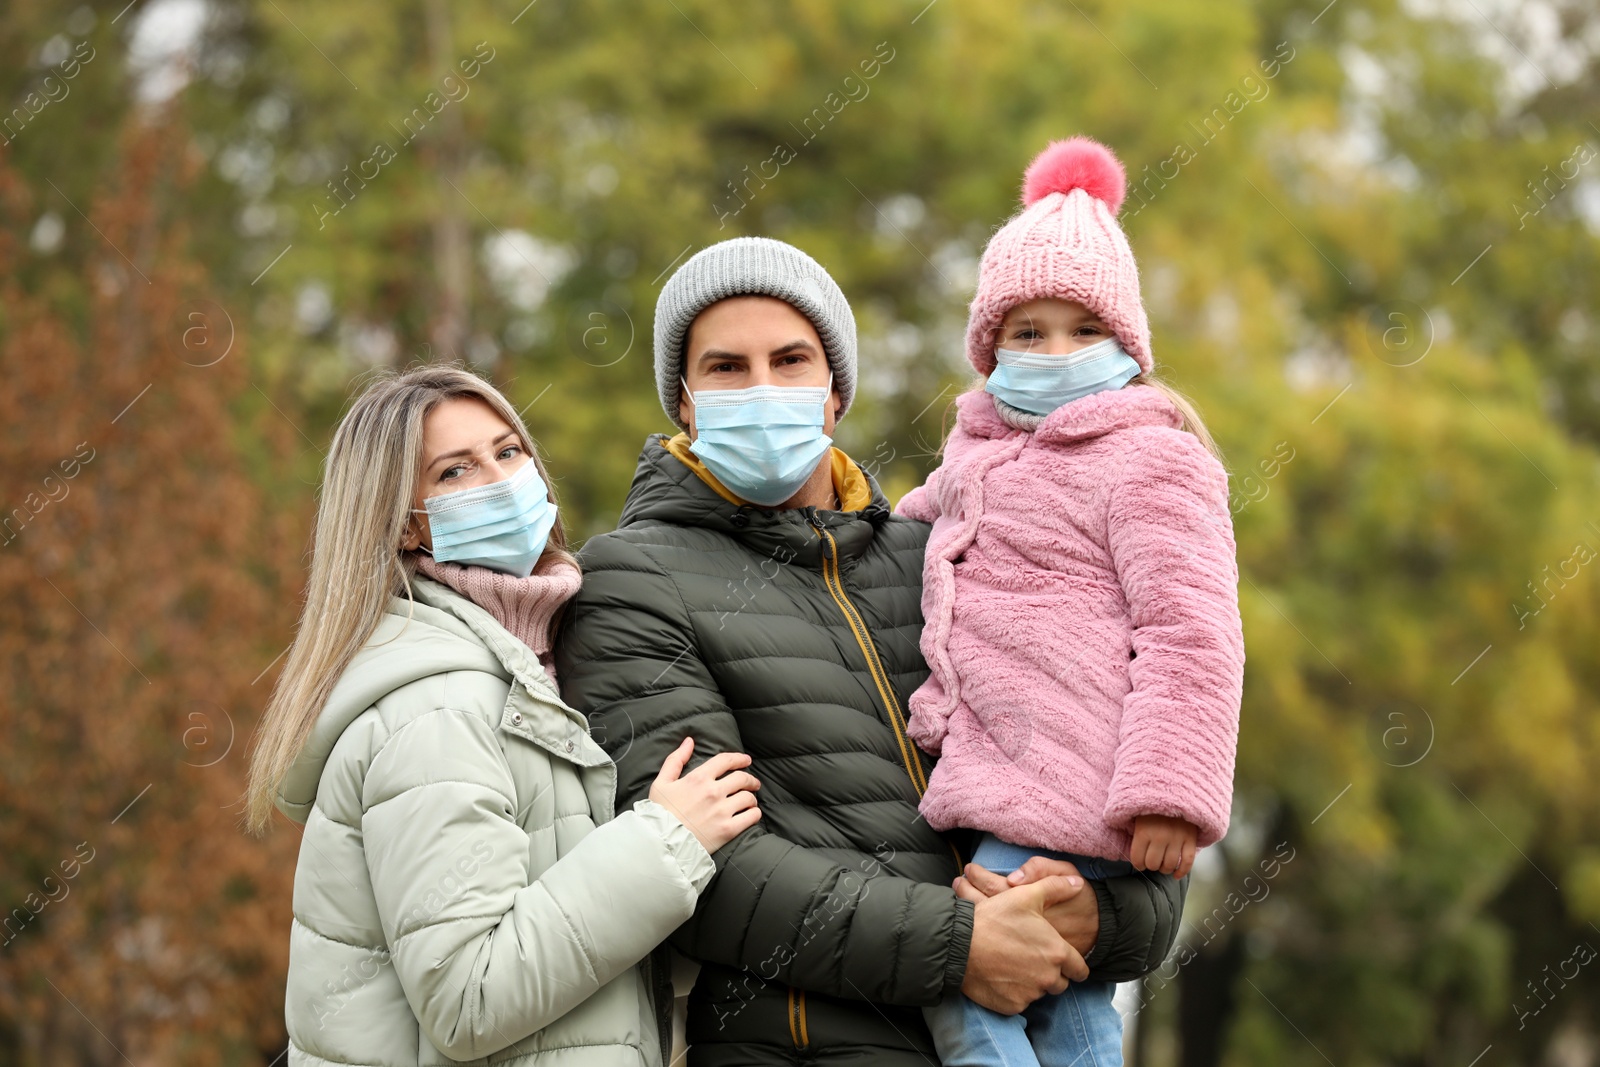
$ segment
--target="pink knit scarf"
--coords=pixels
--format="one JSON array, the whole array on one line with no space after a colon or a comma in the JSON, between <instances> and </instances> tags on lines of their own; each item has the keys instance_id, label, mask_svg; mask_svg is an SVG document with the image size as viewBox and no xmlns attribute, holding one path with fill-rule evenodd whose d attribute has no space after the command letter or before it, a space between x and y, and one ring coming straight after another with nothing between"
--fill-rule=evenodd
<instances>
[{"instance_id":1,"label":"pink knit scarf","mask_svg":"<svg viewBox=\"0 0 1600 1067\"><path fill-rule=\"evenodd\" d=\"M539 658L552 678L550 625L557 610L577 593L581 585L581 571L571 563L550 553L543 557L529 576L521 578L480 566L437 561L426 552L419 551L414 554L419 572L448 586L487 611L506 629L525 643Z\"/></svg>"}]
</instances>

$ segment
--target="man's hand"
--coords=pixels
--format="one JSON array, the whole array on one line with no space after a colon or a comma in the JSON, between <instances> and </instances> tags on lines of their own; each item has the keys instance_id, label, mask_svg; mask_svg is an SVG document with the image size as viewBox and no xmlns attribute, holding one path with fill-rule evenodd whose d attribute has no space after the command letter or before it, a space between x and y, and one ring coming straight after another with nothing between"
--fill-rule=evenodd
<instances>
[{"instance_id":1,"label":"man's hand","mask_svg":"<svg viewBox=\"0 0 1600 1067\"><path fill-rule=\"evenodd\" d=\"M1057 932L1083 957L1087 957L1097 942L1100 926L1098 899L1093 889L1075 894L1046 908L1045 915ZM956 891L962 896L962 885L970 886L985 896L992 896L1015 886L1033 883L1054 877L1077 878L1079 871L1069 862L1036 856L1029 859L1021 868L1004 877L975 864L968 864L963 875L956 880Z\"/></svg>"},{"instance_id":2,"label":"man's hand","mask_svg":"<svg viewBox=\"0 0 1600 1067\"><path fill-rule=\"evenodd\" d=\"M1045 994L1065 992L1070 981L1087 979L1088 969L1078 951L1062 939L1045 916L1046 909L1084 891L1082 878L1055 877L988 896L969 885L957 890L959 895L976 903L972 938L962 992L974 1001L1001 1014L1014 1015Z\"/></svg>"},{"instance_id":3,"label":"man's hand","mask_svg":"<svg viewBox=\"0 0 1600 1067\"><path fill-rule=\"evenodd\" d=\"M1129 859L1136 869L1157 871L1181 879L1189 873L1195 858L1198 827L1180 818L1151 814L1136 816Z\"/></svg>"}]
</instances>

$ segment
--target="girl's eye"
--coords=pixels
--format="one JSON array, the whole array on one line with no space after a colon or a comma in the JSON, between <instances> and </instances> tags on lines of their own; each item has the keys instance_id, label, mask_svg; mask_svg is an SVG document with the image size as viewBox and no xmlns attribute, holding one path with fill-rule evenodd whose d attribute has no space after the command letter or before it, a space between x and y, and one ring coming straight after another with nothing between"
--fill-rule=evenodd
<instances>
[{"instance_id":1,"label":"girl's eye","mask_svg":"<svg viewBox=\"0 0 1600 1067\"><path fill-rule=\"evenodd\" d=\"M1040 336L1039 332L1033 328L1022 328L1016 332L1015 337L1019 339L1031 340L1036 339Z\"/></svg>"},{"instance_id":2,"label":"girl's eye","mask_svg":"<svg viewBox=\"0 0 1600 1067\"><path fill-rule=\"evenodd\" d=\"M1103 332L1099 326L1085 324L1084 326L1080 326L1076 332L1081 334L1087 331L1087 335L1096 335Z\"/></svg>"}]
</instances>

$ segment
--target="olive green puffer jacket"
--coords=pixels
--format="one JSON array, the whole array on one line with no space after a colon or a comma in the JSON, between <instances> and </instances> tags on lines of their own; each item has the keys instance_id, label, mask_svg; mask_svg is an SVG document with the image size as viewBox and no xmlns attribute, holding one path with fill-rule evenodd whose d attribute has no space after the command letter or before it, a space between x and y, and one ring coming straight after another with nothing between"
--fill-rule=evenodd
<instances>
[{"instance_id":1,"label":"olive green puffer jacket","mask_svg":"<svg viewBox=\"0 0 1600 1067\"><path fill-rule=\"evenodd\" d=\"M687 735L696 739L695 761L725 750L746 750L761 781L762 821L713 855L718 873L672 944L703 965L690 1000L688 1030L692 1066L814 1062L923 1065L938 1061L919 1009L961 987L974 913L949 887L960 866L956 845L917 816L931 762L904 735L905 700L928 674L918 646L923 552L930 527L894 515L876 485L838 452L834 480L846 511L765 511L732 503L668 449L659 434L646 443L618 531L589 539L580 556L586 578L556 645L558 675L568 704L588 713L594 736L617 760L619 804L645 795L664 757ZM1158 966L1176 935L1184 887L1163 876L1138 875L1095 885L1103 927L1088 962L1102 980L1130 979Z\"/></svg>"}]
</instances>

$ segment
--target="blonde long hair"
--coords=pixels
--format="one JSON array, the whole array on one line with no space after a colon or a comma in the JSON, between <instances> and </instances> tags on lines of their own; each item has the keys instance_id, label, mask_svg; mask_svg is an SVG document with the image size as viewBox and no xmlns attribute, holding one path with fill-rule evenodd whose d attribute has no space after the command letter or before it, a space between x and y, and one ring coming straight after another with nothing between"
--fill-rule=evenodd
<instances>
[{"instance_id":1,"label":"blonde long hair","mask_svg":"<svg viewBox=\"0 0 1600 1067\"><path fill-rule=\"evenodd\" d=\"M1128 382L1127 386L1140 385L1155 389L1168 399L1179 412L1183 422L1179 428L1193 434L1207 451L1226 469L1226 462L1222 452L1205 425L1192 401L1185 395L1164 381L1156 377L1153 372L1146 372L1136 376Z\"/></svg>"},{"instance_id":2,"label":"blonde long hair","mask_svg":"<svg viewBox=\"0 0 1600 1067\"><path fill-rule=\"evenodd\" d=\"M486 403L515 430L546 486L552 485L520 414L494 386L457 365L425 365L400 373L387 370L369 382L339 424L327 456L315 524L310 570L304 605L286 663L267 706L252 753L245 799L245 827L258 835L269 825L278 788L300 753L332 689L357 652L374 633L393 595L410 597L415 565L401 549L420 472L425 421L429 412L446 399L471 398ZM559 513L542 559L554 555L573 562Z\"/></svg>"}]
</instances>

